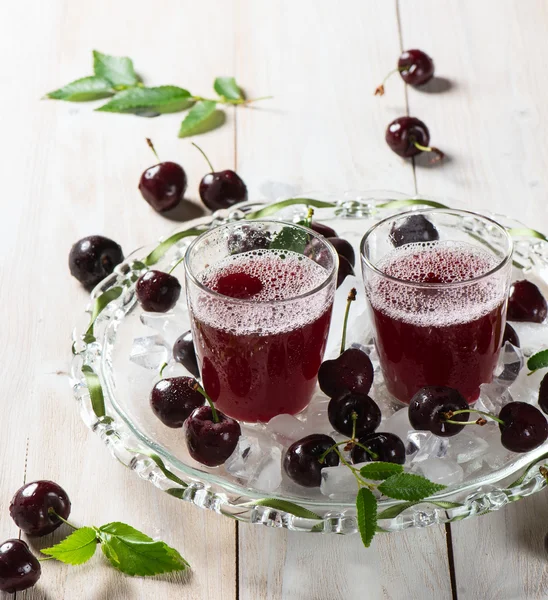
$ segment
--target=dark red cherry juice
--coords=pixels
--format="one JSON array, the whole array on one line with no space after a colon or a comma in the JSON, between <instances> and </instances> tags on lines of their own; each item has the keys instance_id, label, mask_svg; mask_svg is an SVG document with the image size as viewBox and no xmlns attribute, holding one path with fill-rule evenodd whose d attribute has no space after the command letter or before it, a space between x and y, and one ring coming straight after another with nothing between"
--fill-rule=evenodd
<instances>
[{"instance_id":1,"label":"dark red cherry juice","mask_svg":"<svg viewBox=\"0 0 548 600\"><path fill-rule=\"evenodd\" d=\"M480 384L491 381L498 358L505 324L505 287L497 284L492 276L476 279L492 270L497 264L495 258L480 248L465 243L449 242L434 242L426 244L410 244L394 250L381 260L377 266L382 272L401 281L375 276L368 291L376 333L376 344L387 388L399 400L406 404L421 387L428 385L442 385L457 388L470 403L478 398Z\"/></svg>"},{"instance_id":2,"label":"dark red cherry juice","mask_svg":"<svg viewBox=\"0 0 548 600\"><path fill-rule=\"evenodd\" d=\"M296 414L305 408L310 401L316 382L317 373L323 357L331 316L332 304L326 293L316 293L299 298L324 282L328 274L325 268L302 255L287 251L262 250L233 255L206 269L200 276L201 283L221 296L204 297L193 305L193 331L204 387L221 411L236 419L251 422L266 422L276 415L283 413Z\"/></svg>"}]
</instances>

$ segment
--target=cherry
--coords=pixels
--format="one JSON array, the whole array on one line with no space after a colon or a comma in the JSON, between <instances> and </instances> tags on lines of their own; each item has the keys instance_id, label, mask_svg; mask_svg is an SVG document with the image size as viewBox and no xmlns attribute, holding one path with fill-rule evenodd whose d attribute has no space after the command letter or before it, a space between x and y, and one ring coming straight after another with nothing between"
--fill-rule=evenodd
<instances>
[{"instance_id":1,"label":"cherry","mask_svg":"<svg viewBox=\"0 0 548 600\"><path fill-rule=\"evenodd\" d=\"M169 378L162 379L155 384L150 395L150 401L151 407L155 415L167 426L173 428L182 427L185 421L194 410L204 404L204 398L196 388L197 381L190 377L182 376Z\"/></svg>"},{"instance_id":2,"label":"cherry","mask_svg":"<svg viewBox=\"0 0 548 600\"><path fill-rule=\"evenodd\" d=\"M539 406L544 413L548 414L548 372L543 378L540 384L539 391L539 397L538 402Z\"/></svg>"},{"instance_id":3,"label":"cherry","mask_svg":"<svg viewBox=\"0 0 548 600\"><path fill-rule=\"evenodd\" d=\"M241 299L249 299L258 294L263 290L263 284L261 279L243 271L241 272L233 272L219 278L212 287L218 293L232 298Z\"/></svg>"},{"instance_id":4,"label":"cherry","mask_svg":"<svg viewBox=\"0 0 548 600\"><path fill-rule=\"evenodd\" d=\"M354 276L354 271L350 262L343 256L339 255L339 263L337 275L337 289L343 283L344 279L348 276Z\"/></svg>"},{"instance_id":5,"label":"cherry","mask_svg":"<svg viewBox=\"0 0 548 600\"><path fill-rule=\"evenodd\" d=\"M523 321L541 323L546 319L548 308L546 300L536 285L526 280L522 280L511 283L508 301L507 318L511 321Z\"/></svg>"},{"instance_id":6,"label":"cherry","mask_svg":"<svg viewBox=\"0 0 548 600\"><path fill-rule=\"evenodd\" d=\"M272 240L271 232L267 231L247 225L243 225L231 233L228 238L227 244L230 254L234 254L252 251L258 249L268 249Z\"/></svg>"},{"instance_id":7,"label":"cherry","mask_svg":"<svg viewBox=\"0 0 548 600\"><path fill-rule=\"evenodd\" d=\"M498 416L500 421L499 426L501 433L501 442L504 447L511 451L518 452L527 452L536 448L545 442L548 438L548 424L546 419L536 407L527 403L517 401L506 404L501 410Z\"/></svg>"},{"instance_id":8,"label":"cherry","mask_svg":"<svg viewBox=\"0 0 548 600\"><path fill-rule=\"evenodd\" d=\"M375 90L375 95L384 95L384 84L389 77L397 71L407 84L418 87L426 83L431 80L434 74L434 65L433 61L429 55L422 51L417 49L412 49L403 52L399 58L397 68L390 72L385 78L382 84Z\"/></svg>"},{"instance_id":9,"label":"cherry","mask_svg":"<svg viewBox=\"0 0 548 600\"><path fill-rule=\"evenodd\" d=\"M202 179L199 186L199 193L202 201L206 207L213 211L221 209L226 209L236 204L248 200L247 188L243 180L232 170L227 170L215 172L212 165L207 156L201 148L194 143L192 143L201 153L204 157L210 168L211 172L205 175Z\"/></svg>"},{"instance_id":10,"label":"cherry","mask_svg":"<svg viewBox=\"0 0 548 600\"><path fill-rule=\"evenodd\" d=\"M433 224L421 214L415 214L408 217L397 227L395 221L392 225L389 236L391 243L396 247L400 247L406 244L424 242L430 242L439 240L439 233Z\"/></svg>"},{"instance_id":11,"label":"cherry","mask_svg":"<svg viewBox=\"0 0 548 600\"><path fill-rule=\"evenodd\" d=\"M313 220L310 224L310 229L323 236L327 238L334 238L338 237L337 233L330 227L322 223Z\"/></svg>"},{"instance_id":12,"label":"cherry","mask_svg":"<svg viewBox=\"0 0 548 600\"><path fill-rule=\"evenodd\" d=\"M354 250L352 246L347 240L337 237L330 237L326 239L335 247L335 249L340 257L343 257L350 263L351 267L355 267L355 255Z\"/></svg>"},{"instance_id":13,"label":"cherry","mask_svg":"<svg viewBox=\"0 0 548 600\"><path fill-rule=\"evenodd\" d=\"M340 433L349 437L362 436L374 432L380 424L382 416L378 405L367 395L357 393L347 392L342 395L331 399L328 406L328 419L334 429Z\"/></svg>"},{"instance_id":14,"label":"cherry","mask_svg":"<svg viewBox=\"0 0 548 600\"><path fill-rule=\"evenodd\" d=\"M468 404L462 395L457 390L443 386L426 386L419 390L412 398L409 405L408 414L410 423L414 429L430 431L437 436L446 437L457 435L465 426L446 422L445 413L469 409ZM468 422L470 413L461 413L451 417L450 421Z\"/></svg>"},{"instance_id":15,"label":"cherry","mask_svg":"<svg viewBox=\"0 0 548 600\"><path fill-rule=\"evenodd\" d=\"M139 277L135 289L138 300L145 311L152 312L166 312L175 306L180 295L181 291L181 286L177 278L170 274L160 271L154 270L150 270Z\"/></svg>"},{"instance_id":16,"label":"cherry","mask_svg":"<svg viewBox=\"0 0 548 600\"><path fill-rule=\"evenodd\" d=\"M335 450L327 451L335 445L335 440L328 435L320 434L311 434L295 442L288 448L283 461L283 466L286 473L293 481L304 487L319 487L321 483L321 472L322 468L336 466L339 464L339 457ZM323 462L319 460L325 455Z\"/></svg>"},{"instance_id":17,"label":"cherry","mask_svg":"<svg viewBox=\"0 0 548 600\"><path fill-rule=\"evenodd\" d=\"M186 442L190 456L195 460L209 467L219 466L225 462L234 451L241 434L241 428L237 421L225 415L211 405L196 408L185 421L184 430Z\"/></svg>"},{"instance_id":18,"label":"cherry","mask_svg":"<svg viewBox=\"0 0 548 600\"><path fill-rule=\"evenodd\" d=\"M173 348L173 358L182 365L195 377L200 377L200 374L195 349L191 332L190 330L180 336L175 342Z\"/></svg>"},{"instance_id":19,"label":"cherry","mask_svg":"<svg viewBox=\"0 0 548 600\"><path fill-rule=\"evenodd\" d=\"M427 126L420 120L414 117L405 116L396 119L390 123L386 131L385 139L389 147L397 154L402 157L407 158L420 154L422 152L431 152L436 155L432 162L436 162L442 159L445 155L439 149L429 146L430 136Z\"/></svg>"},{"instance_id":20,"label":"cherry","mask_svg":"<svg viewBox=\"0 0 548 600\"><path fill-rule=\"evenodd\" d=\"M358 445L353 446L351 452L351 459L354 464L375 460L400 464L404 464L406 459L404 442L396 435L389 432L376 432L358 439L359 444L366 447L371 452L368 452Z\"/></svg>"},{"instance_id":21,"label":"cherry","mask_svg":"<svg viewBox=\"0 0 548 600\"><path fill-rule=\"evenodd\" d=\"M509 342L516 347L520 347L520 341L516 331L509 323L506 323L502 342L502 348L507 343L505 342Z\"/></svg>"},{"instance_id":22,"label":"cherry","mask_svg":"<svg viewBox=\"0 0 548 600\"><path fill-rule=\"evenodd\" d=\"M31 552L25 541L17 539L8 539L0 545L0 591L9 593L13 593L27 589L35 585L41 576L41 567L39 562Z\"/></svg>"},{"instance_id":23,"label":"cherry","mask_svg":"<svg viewBox=\"0 0 548 600\"><path fill-rule=\"evenodd\" d=\"M138 187L144 199L158 212L164 212L175 208L184 198L184 194L187 188L187 177L185 171L179 164L172 162L159 162L159 163L147 169L142 173ZM159 158L150 139L145 139L159 161Z\"/></svg>"},{"instance_id":24,"label":"cherry","mask_svg":"<svg viewBox=\"0 0 548 600\"><path fill-rule=\"evenodd\" d=\"M69 255L69 268L72 275L88 290L93 289L96 285L113 272L114 268L124 260L122 249L117 243L110 239L99 235L93 235L81 239L74 244L71 249Z\"/></svg>"},{"instance_id":25,"label":"cherry","mask_svg":"<svg viewBox=\"0 0 548 600\"><path fill-rule=\"evenodd\" d=\"M65 520L70 516L71 503L65 490L55 483L47 480L39 480L25 485L16 492L11 501L9 509L11 516L18 527L25 533L32 536L42 536L51 533L61 525L62 521L58 516Z\"/></svg>"}]
</instances>

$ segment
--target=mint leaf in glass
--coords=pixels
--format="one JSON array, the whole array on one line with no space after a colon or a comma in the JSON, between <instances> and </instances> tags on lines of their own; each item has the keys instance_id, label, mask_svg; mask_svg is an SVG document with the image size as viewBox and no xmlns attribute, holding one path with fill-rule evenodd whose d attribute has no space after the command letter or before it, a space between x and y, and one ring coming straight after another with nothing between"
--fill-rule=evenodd
<instances>
[{"instance_id":1,"label":"mint leaf in glass","mask_svg":"<svg viewBox=\"0 0 548 600\"><path fill-rule=\"evenodd\" d=\"M184 570L190 566L181 556L178 551L161 541L156 541L132 527L126 524L118 522L112 522L97 529L103 552L114 567L129 575L150 576L175 571Z\"/></svg>"},{"instance_id":2,"label":"mint leaf in glass","mask_svg":"<svg viewBox=\"0 0 548 600\"><path fill-rule=\"evenodd\" d=\"M68 84L63 87L51 92L46 95L47 98L75 102L82 102L96 100L112 96L115 92L111 84L108 80L94 76L89 76L74 81Z\"/></svg>"},{"instance_id":3,"label":"mint leaf in glass","mask_svg":"<svg viewBox=\"0 0 548 600\"><path fill-rule=\"evenodd\" d=\"M359 489L356 500L357 518L358 527L362 541L365 547L369 547L376 532L377 520L377 501L374 495L369 489L363 487Z\"/></svg>"},{"instance_id":4,"label":"mint leaf in glass","mask_svg":"<svg viewBox=\"0 0 548 600\"><path fill-rule=\"evenodd\" d=\"M360 470L360 475L365 478L376 481L386 479L393 475L403 472L403 466L399 464L379 461L376 461L363 466Z\"/></svg>"},{"instance_id":5,"label":"mint leaf in glass","mask_svg":"<svg viewBox=\"0 0 548 600\"><path fill-rule=\"evenodd\" d=\"M43 554L50 556L64 563L75 565L79 565L85 563L94 555L98 542L96 530L91 527L82 527L54 546L40 550Z\"/></svg>"},{"instance_id":6,"label":"mint leaf in glass","mask_svg":"<svg viewBox=\"0 0 548 600\"><path fill-rule=\"evenodd\" d=\"M308 242L310 237L306 232L290 227L283 227L276 235L268 247L271 249L286 250L295 252L300 254L304 253L305 248Z\"/></svg>"},{"instance_id":7,"label":"mint leaf in glass","mask_svg":"<svg viewBox=\"0 0 548 600\"><path fill-rule=\"evenodd\" d=\"M217 77L214 82L214 89L216 93L225 98L233 100L244 100L244 95L241 89L236 82L235 77Z\"/></svg>"},{"instance_id":8,"label":"mint leaf in glass","mask_svg":"<svg viewBox=\"0 0 548 600\"><path fill-rule=\"evenodd\" d=\"M200 100L192 107L181 124L179 132L179 137L187 137L207 132L219 127L224 123L226 117L224 112L216 109L217 103L210 100Z\"/></svg>"},{"instance_id":9,"label":"mint leaf in glass","mask_svg":"<svg viewBox=\"0 0 548 600\"><path fill-rule=\"evenodd\" d=\"M161 86L157 87L135 87L118 92L110 101L95 110L105 112L142 114L145 113L160 114L178 112L188 109L194 102L190 93L185 89L175 86Z\"/></svg>"},{"instance_id":10,"label":"mint leaf in glass","mask_svg":"<svg viewBox=\"0 0 548 600\"><path fill-rule=\"evenodd\" d=\"M391 498L409 501L419 501L429 496L446 488L444 485L434 483L427 479L418 475L407 473L402 473L393 475L386 479L383 483L379 484L377 489L383 494Z\"/></svg>"},{"instance_id":11,"label":"mint leaf in glass","mask_svg":"<svg viewBox=\"0 0 548 600\"><path fill-rule=\"evenodd\" d=\"M108 81L114 86L120 89L127 86L134 86L138 84L140 80L135 71L132 60L127 57L117 57L104 54L95 50L93 52L93 65L95 75Z\"/></svg>"}]
</instances>

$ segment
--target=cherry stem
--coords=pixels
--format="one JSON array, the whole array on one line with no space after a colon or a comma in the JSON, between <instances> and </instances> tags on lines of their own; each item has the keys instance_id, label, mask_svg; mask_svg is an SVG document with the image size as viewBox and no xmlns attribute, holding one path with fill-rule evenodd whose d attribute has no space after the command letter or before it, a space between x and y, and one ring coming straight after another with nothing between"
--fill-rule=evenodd
<instances>
[{"instance_id":1,"label":"cherry stem","mask_svg":"<svg viewBox=\"0 0 548 600\"><path fill-rule=\"evenodd\" d=\"M55 511L51 506L48 510L48 513L56 517L61 521L70 527L75 530L79 529L79 528L73 525L55 512Z\"/></svg>"},{"instance_id":2,"label":"cherry stem","mask_svg":"<svg viewBox=\"0 0 548 600\"><path fill-rule=\"evenodd\" d=\"M504 425L504 421L490 413L476 409L462 409L455 411L450 411L444 414L446 419L450 419L454 416L459 414L476 413L489 418L499 423L500 424ZM453 422L461 425L468 424L465 422ZM475 424L475 422L468 422L471 424ZM451 421L446 420L447 423Z\"/></svg>"},{"instance_id":3,"label":"cherry stem","mask_svg":"<svg viewBox=\"0 0 548 600\"><path fill-rule=\"evenodd\" d=\"M374 95L378 95L380 96L384 95L385 89L384 90L384 85L389 78L395 73L397 72L401 73L402 71L406 70L406 67L397 67L389 72L385 77L382 82L376 89Z\"/></svg>"},{"instance_id":4,"label":"cherry stem","mask_svg":"<svg viewBox=\"0 0 548 600\"><path fill-rule=\"evenodd\" d=\"M355 440L352 440L351 443L357 446L362 449L376 462L379 458L378 454L377 454L368 448L366 446Z\"/></svg>"},{"instance_id":5,"label":"cherry stem","mask_svg":"<svg viewBox=\"0 0 548 600\"><path fill-rule=\"evenodd\" d=\"M348 294L346 307L343 324L343 332L341 341L340 354L344 352L346 344L346 335L347 325L350 308L351 303L356 300L356 289L352 288Z\"/></svg>"},{"instance_id":6,"label":"cherry stem","mask_svg":"<svg viewBox=\"0 0 548 600\"><path fill-rule=\"evenodd\" d=\"M443 421L446 423L465 426L463 425L477 425L482 426L486 424L487 422L484 418L479 418L475 421L470 421L464 422L447 419Z\"/></svg>"},{"instance_id":7,"label":"cherry stem","mask_svg":"<svg viewBox=\"0 0 548 600\"><path fill-rule=\"evenodd\" d=\"M304 220L304 222L306 227L310 228L313 215L314 215L314 210L312 207L308 207L308 211L307 215Z\"/></svg>"},{"instance_id":8,"label":"cherry stem","mask_svg":"<svg viewBox=\"0 0 548 600\"><path fill-rule=\"evenodd\" d=\"M163 376L163 372L166 366L167 366L167 362L164 362L161 366L159 371L159 375L161 379Z\"/></svg>"},{"instance_id":9,"label":"cherry stem","mask_svg":"<svg viewBox=\"0 0 548 600\"><path fill-rule=\"evenodd\" d=\"M169 269L168 274L171 274L179 265L185 259L185 255L184 255L179 259L178 259L174 265Z\"/></svg>"},{"instance_id":10,"label":"cherry stem","mask_svg":"<svg viewBox=\"0 0 548 600\"><path fill-rule=\"evenodd\" d=\"M198 145L193 142L192 141L192 145L199 150L200 153L202 154L206 161L212 173L214 172L214 169L209 159L205 153Z\"/></svg>"},{"instance_id":11,"label":"cherry stem","mask_svg":"<svg viewBox=\"0 0 548 600\"><path fill-rule=\"evenodd\" d=\"M353 410L351 414L352 422L352 434L351 439L354 440L355 440L356 435L356 424L358 416L356 412L354 411Z\"/></svg>"},{"instance_id":12,"label":"cherry stem","mask_svg":"<svg viewBox=\"0 0 548 600\"><path fill-rule=\"evenodd\" d=\"M362 478L359 470L357 469L346 460L338 448L333 449L337 454L342 464L349 468L355 477L360 488L362 486L367 487L371 490L375 489L374 485L367 482Z\"/></svg>"},{"instance_id":13,"label":"cherry stem","mask_svg":"<svg viewBox=\"0 0 548 600\"><path fill-rule=\"evenodd\" d=\"M416 148L423 152L430 152L435 154L434 158L431 160L431 164L441 161L445 156L442 151L435 147L428 146L424 146L415 141L413 143Z\"/></svg>"},{"instance_id":14,"label":"cherry stem","mask_svg":"<svg viewBox=\"0 0 548 600\"><path fill-rule=\"evenodd\" d=\"M220 421L218 414L213 402L203 387L197 382L196 382L193 389L199 392L206 400L211 408L213 421L215 423L219 423Z\"/></svg>"},{"instance_id":15,"label":"cherry stem","mask_svg":"<svg viewBox=\"0 0 548 600\"><path fill-rule=\"evenodd\" d=\"M338 446L344 445L349 443L350 440L345 440L341 442L339 442L330 447L323 453L320 456L318 460L321 464L322 463L324 462L326 457L330 452L335 451L337 450Z\"/></svg>"},{"instance_id":16,"label":"cherry stem","mask_svg":"<svg viewBox=\"0 0 548 600\"><path fill-rule=\"evenodd\" d=\"M151 149L155 156L158 161L160 162L160 159L150 138L146 138L146 141L148 145Z\"/></svg>"}]
</instances>

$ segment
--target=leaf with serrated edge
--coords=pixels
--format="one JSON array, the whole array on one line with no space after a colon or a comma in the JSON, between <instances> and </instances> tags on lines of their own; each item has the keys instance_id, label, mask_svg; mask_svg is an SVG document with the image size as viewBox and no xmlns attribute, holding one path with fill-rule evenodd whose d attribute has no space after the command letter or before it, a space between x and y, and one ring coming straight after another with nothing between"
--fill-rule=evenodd
<instances>
[{"instance_id":1,"label":"leaf with serrated edge","mask_svg":"<svg viewBox=\"0 0 548 600\"><path fill-rule=\"evenodd\" d=\"M84 375L88 389L93 410L95 414L98 418L104 417L106 413L105 408L104 396L98 376L89 365L84 365L81 370Z\"/></svg>"},{"instance_id":2,"label":"leaf with serrated edge","mask_svg":"<svg viewBox=\"0 0 548 600\"><path fill-rule=\"evenodd\" d=\"M179 132L179 137L187 137L208 132L221 126L224 122L226 117L224 112L216 109L216 102L203 100L196 103L190 110L181 124Z\"/></svg>"},{"instance_id":3,"label":"leaf with serrated edge","mask_svg":"<svg viewBox=\"0 0 548 600\"><path fill-rule=\"evenodd\" d=\"M105 309L108 304L119 297L123 291L121 287L116 286L104 292L99 296L95 300L90 319L90 323L86 332L85 336L93 336L93 330L95 322L100 313Z\"/></svg>"},{"instance_id":4,"label":"leaf with serrated edge","mask_svg":"<svg viewBox=\"0 0 548 600\"><path fill-rule=\"evenodd\" d=\"M527 366L531 373L543 368L548 368L548 349L544 349L534 354L529 358L527 362Z\"/></svg>"},{"instance_id":5,"label":"leaf with serrated edge","mask_svg":"<svg viewBox=\"0 0 548 600\"><path fill-rule=\"evenodd\" d=\"M132 60L127 57L118 57L104 54L95 50L93 52L93 65L95 75L111 82L115 86L133 86L139 84L139 78L135 72Z\"/></svg>"},{"instance_id":6,"label":"leaf with serrated edge","mask_svg":"<svg viewBox=\"0 0 548 600\"><path fill-rule=\"evenodd\" d=\"M158 113L168 113L179 112L188 108L194 103L189 92L187 90L174 86L162 86L153 88L141 87L136 87L118 92L110 101L95 110L103 112L126 113L132 113L139 112L145 109Z\"/></svg>"},{"instance_id":7,"label":"leaf with serrated edge","mask_svg":"<svg viewBox=\"0 0 548 600\"><path fill-rule=\"evenodd\" d=\"M407 473L400 473L390 477L378 486L378 490L383 494L392 498L409 501L419 501L429 496L446 488L444 485L434 483L423 477L418 475Z\"/></svg>"},{"instance_id":8,"label":"leaf with serrated edge","mask_svg":"<svg viewBox=\"0 0 548 600\"><path fill-rule=\"evenodd\" d=\"M235 100L243 99L244 96L234 77L216 77L214 84L214 89L216 93L228 99Z\"/></svg>"},{"instance_id":9,"label":"leaf with serrated edge","mask_svg":"<svg viewBox=\"0 0 548 600\"><path fill-rule=\"evenodd\" d=\"M358 492L356 500L357 518L358 527L364 547L369 547L376 532L377 522L377 501L374 495L369 489L362 487Z\"/></svg>"},{"instance_id":10,"label":"leaf with serrated edge","mask_svg":"<svg viewBox=\"0 0 548 600\"><path fill-rule=\"evenodd\" d=\"M98 543L96 531L90 527L82 527L54 546L40 550L44 554L53 557L61 562L73 565L79 565L88 561L94 554Z\"/></svg>"},{"instance_id":11,"label":"leaf with serrated edge","mask_svg":"<svg viewBox=\"0 0 548 600\"><path fill-rule=\"evenodd\" d=\"M379 461L375 461L365 465L360 470L361 476L367 479L374 480L374 481L383 480L395 474L402 473L403 471L403 466L399 464Z\"/></svg>"},{"instance_id":12,"label":"leaf with serrated edge","mask_svg":"<svg viewBox=\"0 0 548 600\"><path fill-rule=\"evenodd\" d=\"M89 76L74 81L54 91L47 94L46 97L51 99L62 100L73 102L83 102L106 98L113 95L115 92L110 82L102 78L94 76Z\"/></svg>"}]
</instances>

